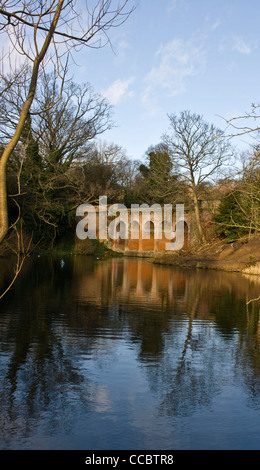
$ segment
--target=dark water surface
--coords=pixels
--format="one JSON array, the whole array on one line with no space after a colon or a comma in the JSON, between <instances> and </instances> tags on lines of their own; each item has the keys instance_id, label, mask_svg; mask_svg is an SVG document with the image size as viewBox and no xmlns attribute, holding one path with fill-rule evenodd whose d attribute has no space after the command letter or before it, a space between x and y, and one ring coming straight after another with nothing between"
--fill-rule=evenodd
<instances>
[{"instance_id":1,"label":"dark water surface","mask_svg":"<svg viewBox=\"0 0 260 470\"><path fill-rule=\"evenodd\" d=\"M61 269L60 259L30 257L14 287L0 302L0 449L146 450L219 449L260 449L260 334L259 303L246 304L247 299L259 296L260 284L259 278L221 272L184 270L155 265L140 259L116 259L101 261L88 257L65 257L66 265ZM8 263L0 260L0 286L2 291L12 273Z\"/></svg>"}]
</instances>

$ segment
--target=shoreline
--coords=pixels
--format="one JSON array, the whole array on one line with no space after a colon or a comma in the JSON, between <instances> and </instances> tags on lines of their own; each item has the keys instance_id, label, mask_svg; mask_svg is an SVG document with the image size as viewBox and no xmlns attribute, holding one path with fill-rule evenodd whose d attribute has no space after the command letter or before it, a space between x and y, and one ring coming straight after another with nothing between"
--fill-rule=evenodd
<instances>
[{"instance_id":1,"label":"shoreline","mask_svg":"<svg viewBox=\"0 0 260 470\"><path fill-rule=\"evenodd\" d=\"M258 236L250 239L243 239L230 243L217 239L212 241L201 247L188 249L177 253L171 253L159 254L153 257L152 260L154 264L168 265L183 268L189 268L206 269L230 272L239 272L245 274L250 274L260 276L260 237Z\"/></svg>"},{"instance_id":2,"label":"shoreline","mask_svg":"<svg viewBox=\"0 0 260 470\"><path fill-rule=\"evenodd\" d=\"M242 239L232 242L228 242L224 240L215 239L202 246L193 246L177 252L160 252L156 253L150 252L119 252L111 250L102 243L90 243L85 246L58 246L51 250L40 249L38 248L32 250L30 256L65 256L74 255L93 256L100 260L119 257L126 258L141 258L154 264L178 267L184 269L196 269L213 270L229 272L236 272L260 276L260 235L253 236L249 239ZM15 253L11 252L0 253L0 258L8 258Z\"/></svg>"}]
</instances>

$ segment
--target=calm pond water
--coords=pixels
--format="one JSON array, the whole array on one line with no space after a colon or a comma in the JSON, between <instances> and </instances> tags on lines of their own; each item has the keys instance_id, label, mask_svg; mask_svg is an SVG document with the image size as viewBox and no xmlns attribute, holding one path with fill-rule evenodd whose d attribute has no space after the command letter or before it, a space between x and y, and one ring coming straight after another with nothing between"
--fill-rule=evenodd
<instances>
[{"instance_id":1,"label":"calm pond water","mask_svg":"<svg viewBox=\"0 0 260 470\"><path fill-rule=\"evenodd\" d=\"M0 449L129 450L260 449L260 340L259 303L245 304L248 299L259 295L260 281L257 277L247 277L239 274L208 271L182 270L152 264L145 260L120 258L102 261L90 257L72 256L65 259L65 266L61 268L60 259L30 257L14 287L0 302ZM1 292L11 275L11 269L6 261L0 260L0 280Z\"/></svg>"}]
</instances>

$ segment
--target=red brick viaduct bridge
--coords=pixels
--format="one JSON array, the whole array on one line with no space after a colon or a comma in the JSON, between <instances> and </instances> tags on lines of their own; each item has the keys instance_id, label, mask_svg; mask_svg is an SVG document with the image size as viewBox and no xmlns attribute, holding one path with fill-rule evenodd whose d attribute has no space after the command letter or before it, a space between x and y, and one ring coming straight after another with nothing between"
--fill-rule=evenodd
<instances>
[{"instance_id":1,"label":"red brick viaduct bridge","mask_svg":"<svg viewBox=\"0 0 260 470\"><path fill-rule=\"evenodd\" d=\"M191 228L192 224L190 213L184 213L181 218L177 217L177 225L176 222L176 213L172 212L171 222L166 222L155 212L149 209L146 211L136 211L133 216L133 210L127 210L127 214L117 222L114 219L112 231L112 235L106 239L102 239L102 234L99 233L99 227L98 222L96 227L97 233L97 237L100 241L104 241L110 249L114 251L132 254L144 254L149 255L149 253L171 251L169 243L174 243L178 235L178 224L181 224L181 229L183 229L183 243L179 249L184 249L188 247L192 237L192 232ZM108 225L110 220L108 216Z\"/></svg>"}]
</instances>

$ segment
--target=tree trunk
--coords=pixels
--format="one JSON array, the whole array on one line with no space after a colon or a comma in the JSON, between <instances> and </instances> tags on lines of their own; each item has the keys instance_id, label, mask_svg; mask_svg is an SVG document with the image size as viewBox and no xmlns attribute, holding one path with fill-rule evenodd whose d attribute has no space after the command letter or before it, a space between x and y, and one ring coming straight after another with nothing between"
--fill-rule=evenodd
<instances>
[{"instance_id":1,"label":"tree trunk","mask_svg":"<svg viewBox=\"0 0 260 470\"><path fill-rule=\"evenodd\" d=\"M64 0L59 0L52 23L46 37L41 49L35 58L33 66L29 90L27 97L22 108L18 124L12 138L5 148L1 157L0 164L0 244L3 240L8 232L8 217L7 200L6 177L6 173L7 163L12 152L15 148L19 140L32 103L35 95L40 65L44 58L47 52L56 28L61 12L63 6Z\"/></svg>"},{"instance_id":2,"label":"tree trunk","mask_svg":"<svg viewBox=\"0 0 260 470\"><path fill-rule=\"evenodd\" d=\"M7 233L8 229L8 217L7 200L6 179L6 161L4 161L1 157L0 164L0 243L5 237Z\"/></svg>"},{"instance_id":3,"label":"tree trunk","mask_svg":"<svg viewBox=\"0 0 260 470\"><path fill-rule=\"evenodd\" d=\"M23 127L26 120L31 104L33 100L36 87L37 78L38 74L38 67L36 67L34 74L35 75L34 80L35 80L34 91L29 92L28 97L24 104L21 112L19 121L16 129L14 135L10 141L6 146L2 154L0 161L0 243L2 242L6 235L8 231L8 215L7 196L6 177L6 173L7 163L12 152L15 148L17 144L22 133Z\"/></svg>"},{"instance_id":4,"label":"tree trunk","mask_svg":"<svg viewBox=\"0 0 260 470\"><path fill-rule=\"evenodd\" d=\"M201 242L204 244L206 243L206 239L202 228L200 211L199 208L199 204L197 196L195 189L193 189L193 198L194 206L195 218L198 232L200 241Z\"/></svg>"}]
</instances>

